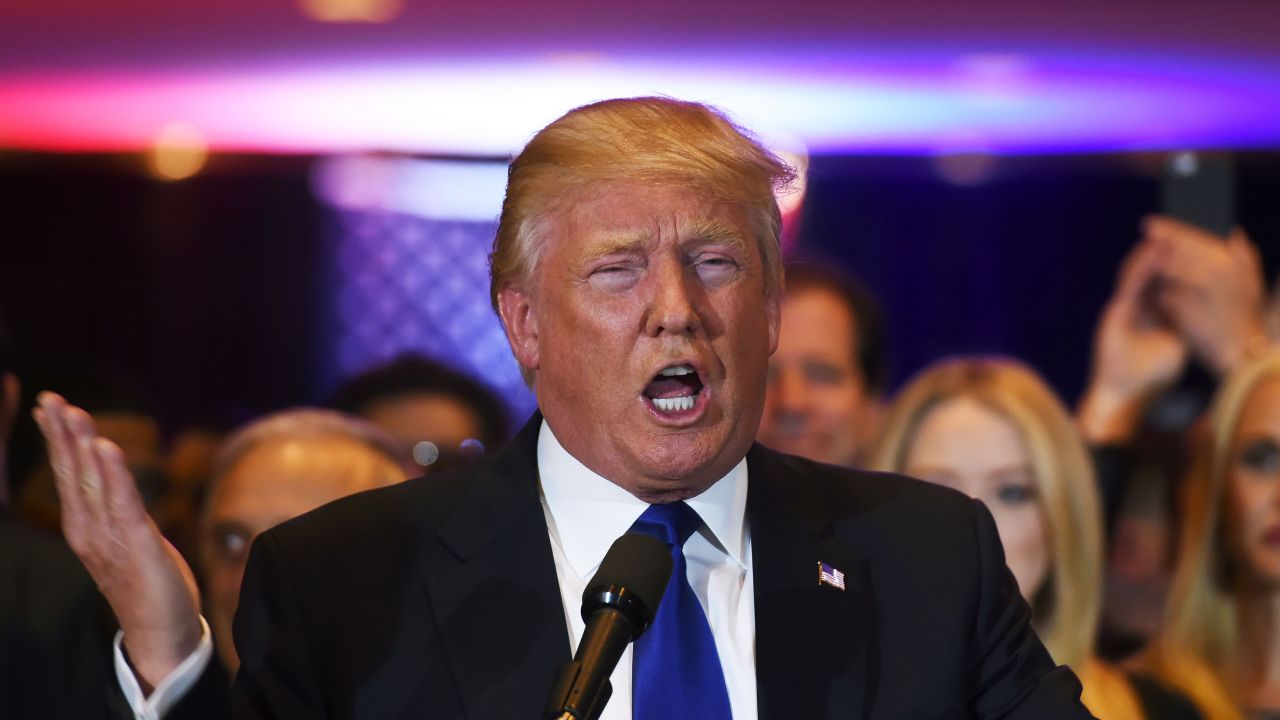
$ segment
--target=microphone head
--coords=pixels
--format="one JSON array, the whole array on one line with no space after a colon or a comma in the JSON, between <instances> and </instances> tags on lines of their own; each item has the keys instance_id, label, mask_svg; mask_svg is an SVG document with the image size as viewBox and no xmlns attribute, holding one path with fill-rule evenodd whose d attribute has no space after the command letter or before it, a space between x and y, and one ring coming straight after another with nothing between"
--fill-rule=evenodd
<instances>
[{"instance_id":1,"label":"microphone head","mask_svg":"<svg viewBox=\"0 0 1280 720\"><path fill-rule=\"evenodd\" d=\"M603 560L598 571L588 584L583 597L582 614L584 621L604 606L616 609L626 616L635 628L635 637L639 636L653 620L672 573L673 561L670 548L666 544L651 536L637 533L627 533L615 540Z\"/></svg>"}]
</instances>

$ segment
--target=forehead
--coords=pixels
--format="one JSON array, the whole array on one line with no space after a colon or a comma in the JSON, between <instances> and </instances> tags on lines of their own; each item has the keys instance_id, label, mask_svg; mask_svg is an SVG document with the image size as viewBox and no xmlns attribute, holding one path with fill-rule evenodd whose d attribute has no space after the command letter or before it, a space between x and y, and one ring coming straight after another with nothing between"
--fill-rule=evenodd
<instances>
[{"instance_id":1,"label":"forehead","mask_svg":"<svg viewBox=\"0 0 1280 720\"><path fill-rule=\"evenodd\" d=\"M925 413L916 431L910 454L912 462L944 465L962 465L974 467L999 467L1028 462L1028 456L1015 426L1005 415L970 397L959 397L943 401Z\"/></svg>"},{"instance_id":2,"label":"forehead","mask_svg":"<svg viewBox=\"0 0 1280 720\"><path fill-rule=\"evenodd\" d=\"M566 250L614 244L622 245L669 239L685 242L713 240L739 245L745 250L753 246L747 214L742 205L718 199L708 192L694 186L613 181L602 183L567 204L556 216Z\"/></svg>"},{"instance_id":3,"label":"forehead","mask_svg":"<svg viewBox=\"0 0 1280 720\"><path fill-rule=\"evenodd\" d=\"M1274 375L1260 382L1251 393L1242 413L1237 434L1268 434L1280 437L1280 375Z\"/></svg>"},{"instance_id":4,"label":"forehead","mask_svg":"<svg viewBox=\"0 0 1280 720\"><path fill-rule=\"evenodd\" d=\"M814 287L786 293L782 305L782 323L777 358L788 355L817 355L853 363L856 349L856 319L852 311L842 299L833 292L824 288Z\"/></svg>"},{"instance_id":5,"label":"forehead","mask_svg":"<svg viewBox=\"0 0 1280 720\"><path fill-rule=\"evenodd\" d=\"M285 517L301 513L348 494L380 485L386 476L389 463L368 447L350 438L339 436L325 436L300 439L270 439L253 446L218 480L210 500L210 513L219 519L263 515L280 515Z\"/></svg>"},{"instance_id":6,"label":"forehead","mask_svg":"<svg viewBox=\"0 0 1280 720\"><path fill-rule=\"evenodd\" d=\"M454 446L469 438L481 435L481 421L475 412L458 398L438 393L414 392L379 399L368 405L364 410L365 417L386 431L398 440L410 443L427 440Z\"/></svg>"}]
</instances>

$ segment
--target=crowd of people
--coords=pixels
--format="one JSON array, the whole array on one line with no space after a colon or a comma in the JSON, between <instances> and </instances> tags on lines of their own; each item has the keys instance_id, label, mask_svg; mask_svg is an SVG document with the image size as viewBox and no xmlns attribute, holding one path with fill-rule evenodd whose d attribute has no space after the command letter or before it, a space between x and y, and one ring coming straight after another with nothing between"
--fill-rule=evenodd
<instances>
[{"instance_id":1,"label":"crowd of people","mask_svg":"<svg viewBox=\"0 0 1280 720\"><path fill-rule=\"evenodd\" d=\"M1170 218L1154 216L1144 222L1144 236L1119 269L1116 287L1097 324L1090 381L1073 412L1029 366L1011 357L941 357L892 394L884 392L883 321L872 298L847 276L808 264L789 267L784 309L782 339L773 360L761 441L815 459L904 474L957 489L985 503L995 518L1010 569L1033 613L1033 624L1056 660L1074 668L1084 684L1084 701L1100 718L1183 717L1227 718L1280 716L1280 484L1280 424L1267 424L1280 410L1267 400L1280 360L1266 331L1264 285L1257 251L1240 230L1225 239ZM1173 498L1167 509L1179 528L1158 569L1173 581L1160 602L1149 635L1108 645L1107 657L1099 656L1099 641L1117 630L1104 625L1105 569L1132 484L1153 470ZM1195 361L1219 382L1212 409L1183 432L1182 443L1194 460L1186 469L1166 457L1155 468L1143 467L1139 442L1145 416Z\"/></svg>"},{"instance_id":2,"label":"crowd of people","mask_svg":"<svg viewBox=\"0 0 1280 720\"><path fill-rule=\"evenodd\" d=\"M558 249L537 258L571 269L605 259L614 264L569 287L531 295L502 283L534 272L518 238L499 237L494 256L494 302L542 411L511 444L529 451L541 473L577 458L589 469L653 505L671 501L664 489L614 479L608 457L645 466L651 448L618 444L598 410L610 399L590 386L609 377L607 367L581 355L624 353L603 331L638 301L643 336L661 339L675 327L693 338L751 328L746 360L725 370L701 356L679 357L645 388L654 417L701 412L697 403L732 402L721 374L750 378L761 362L763 402L707 410L733 443L745 427L760 445L814 461L791 482L867 484L880 499L882 482L915 488L914 477L980 500L991 518L1027 618L1055 664L1069 667L1082 683L1082 703L1098 718L1280 718L1280 357L1267 330L1265 284L1257 251L1241 230L1223 238L1163 216L1148 218L1098 321L1087 388L1080 399L1060 398L1032 367L1011 357L942 357L897 389L890 388L886 335L893 330L874 298L853 276L814 262L791 262L771 288L767 246L753 262L735 260L752 248L725 240L734 214L699 223L697 241L720 252L690 269L704 297L686 303L645 274L687 272L664 255L640 256L633 237L611 226L610 246L577 259ZM175 433L163 452L158 426L143 405L103 380L46 384L30 403L0 337L0 438L10 437L8 475L0 486L0 717L205 717L345 714L273 674L305 653L364 653L335 630L316 650L270 596L236 616L244 582L278 591L290 567L275 563L322 527L318 521L250 557L250 546L269 529L344 497L387 486L460 483L480 468L508 462L494 451L510 438L503 403L480 382L427 358L404 356L348 380L323 408L288 408L238 427ZM537 204L563 201L533 188L532 168L553 155L592 182L617 182L605 171L630 160L584 160L592 147L553 148L535 140L514 167L503 222L507 232L528 232ZM1193 364L1208 372L1217 387L1209 412L1177 433L1189 464L1151 456L1145 421ZM1143 498L1154 494L1164 533L1149 563L1162 591L1140 602L1111 584L1143 535ZM542 503L563 591L576 540L557 511L565 487L542 476ZM748 304L714 300L751 268L760 268L768 327L752 325ZM635 173L645 207L689 207L689 196L666 194L671 164ZM897 524L950 527L956 518L932 495L922 495ZM764 519L743 548L723 536L714 544L745 568L767 561ZM895 539L866 573L883 590L916 549ZM734 713L742 712L738 656L721 643L718 615L707 606ZM881 642L881 718L903 707L894 656ZM630 206L607 194L586 197L576 228L606 216L626 223ZM762 684L769 641L759 619L770 597L755 599L754 663ZM747 518L760 468L783 462L745 448ZM382 701L400 709L418 696L379 675L371 681ZM331 545L316 544L306 567L359 562ZM483 550L479 530L451 527L459 557ZM709 140L697 121L661 142L725 142L718 126ZM989 695L968 694L979 716L1003 717ZM373 501L335 506L378 524ZM252 636L239 699L228 691ZM733 482L733 471L710 454L719 488ZM702 186L721 206L738 190ZM659 153L628 135L627 152ZM827 474L832 465L885 473ZM601 426L571 432L566 416ZM674 497L704 514L694 492ZM460 489L432 491L465 506ZM1017 612L999 606L1001 623L1017 624ZM578 292L597 292L594 306L582 309ZM984 688L1006 684L1008 677L983 675ZM401 532L399 516L384 518L388 533ZM590 340L586 348L552 341L570 337ZM694 455L707 449L697 444L669 451ZM575 142L598 127L573 127ZM360 670L378 658L349 657ZM901 621L881 608L885 628ZM756 232L768 219L741 220ZM431 606L437 616L464 611Z\"/></svg>"}]
</instances>

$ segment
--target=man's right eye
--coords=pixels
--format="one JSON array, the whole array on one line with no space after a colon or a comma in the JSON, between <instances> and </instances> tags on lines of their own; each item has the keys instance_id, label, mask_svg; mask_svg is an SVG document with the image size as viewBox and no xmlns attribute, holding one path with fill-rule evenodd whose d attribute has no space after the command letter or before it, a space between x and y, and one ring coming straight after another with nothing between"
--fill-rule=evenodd
<instances>
[{"instance_id":1,"label":"man's right eye","mask_svg":"<svg viewBox=\"0 0 1280 720\"><path fill-rule=\"evenodd\" d=\"M1011 483L1001 484L997 489L996 496L1001 502L1010 505L1020 505L1028 502L1034 499L1036 495L1035 490L1029 485Z\"/></svg>"},{"instance_id":2,"label":"man's right eye","mask_svg":"<svg viewBox=\"0 0 1280 720\"><path fill-rule=\"evenodd\" d=\"M1248 443L1241 451L1239 457L1240 463L1253 472L1270 474L1280 471L1280 448L1275 441L1268 439L1260 439Z\"/></svg>"},{"instance_id":3,"label":"man's right eye","mask_svg":"<svg viewBox=\"0 0 1280 720\"><path fill-rule=\"evenodd\" d=\"M807 379L814 384L832 386L840 384L844 379L844 374L840 368L830 364L818 362L811 362L804 365L804 374Z\"/></svg>"},{"instance_id":4,"label":"man's right eye","mask_svg":"<svg viewBox=\"0 0 1280 720\"><path fill-rule=\"evenodd\" d=\"M590 281L598 287L608 291L616 291L628 289L636 283L640 274L639 269L631 265L605 265L591 272Z\"/></svg>"}]
</instances>

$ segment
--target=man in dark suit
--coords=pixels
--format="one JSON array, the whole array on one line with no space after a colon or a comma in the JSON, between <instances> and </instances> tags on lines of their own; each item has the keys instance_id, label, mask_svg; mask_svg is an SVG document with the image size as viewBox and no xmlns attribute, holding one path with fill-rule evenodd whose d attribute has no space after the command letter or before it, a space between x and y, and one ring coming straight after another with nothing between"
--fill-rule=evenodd
<instances>
[{"instance_id":1,"label":"man in dark suit","mask_svg":"<svg viewBox=\"0 0 1280 720\"><path fill-rule=\"evenodd\" d=\"M111 678L109 645L115 624L88 574L63 541L26 524L9 506L10 487L4 459L20 400L20 382L12 369L13 353L4 321L0 317L0 718L15 720L54 718L105 718Z\"/></svg>"},{"instance_id":2,"label":"man in dark suit","mask_svg":"<svg viewBox=\"0 0 1280 720\"><path fill-rule=\"evenodd\" d=\"M251 551L235 630L241 665L232 690L236 715L248 718L538 718L554 675L583 634L577 600L612 539L631 529L663 535L676 567L652 627L625 654L611 678L614 694L602 717L1059 718L1087 718L1073 674L1053 664L1028 625L1029 613L1007 572L991 517L981 506L956 494L902 478L853 472L785 456L752 444L763 408L768 357L777 344L782 278L774 186L789 179L787 167L717 113L697 104L651 98L602 102L573 111L541 131L513 163L492 262L492 299L541 408L513 443L479 465L349 498L262 533ZM190 598L154 586L118 602L163 607L158 622L124 621L126 650L145 685L161 687L183 673L200 628ZM40 421L67 454L59 482L89 517L127 487L117 453L71 410L47 404ZM103 586L124 586L141 571L103 563L85 558ZM120 531L125 543L142 542L144 532Z\"/></svg>"}]
</instances>

